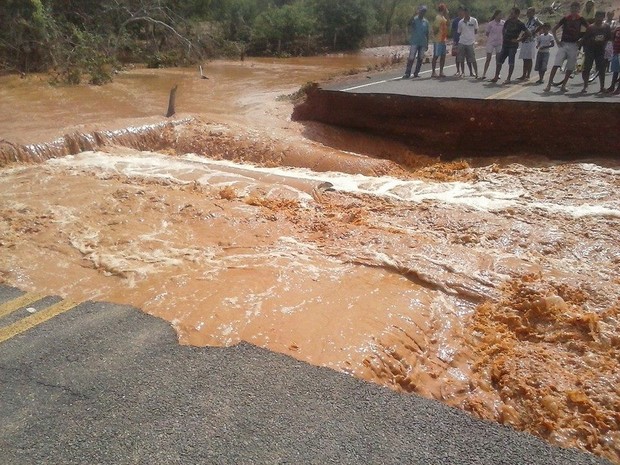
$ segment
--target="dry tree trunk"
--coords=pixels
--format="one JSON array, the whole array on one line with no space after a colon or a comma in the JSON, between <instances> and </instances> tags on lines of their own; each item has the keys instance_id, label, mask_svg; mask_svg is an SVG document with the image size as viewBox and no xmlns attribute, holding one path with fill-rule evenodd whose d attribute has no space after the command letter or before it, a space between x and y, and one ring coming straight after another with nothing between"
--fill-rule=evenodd
<instances>
[{"instance_id":1,"label":"dry tree trunk","mask_svg":"<svg viewBox=\"0 0 620 465\"><path fill-rule=\"evenodd\" d=\"M167 112L165 116L170 117L174 115L176 111L175 108L176 94L178 86L179 85L175 85L171 90L170 92L168 108Z\"/></svg>"}]
</instances>

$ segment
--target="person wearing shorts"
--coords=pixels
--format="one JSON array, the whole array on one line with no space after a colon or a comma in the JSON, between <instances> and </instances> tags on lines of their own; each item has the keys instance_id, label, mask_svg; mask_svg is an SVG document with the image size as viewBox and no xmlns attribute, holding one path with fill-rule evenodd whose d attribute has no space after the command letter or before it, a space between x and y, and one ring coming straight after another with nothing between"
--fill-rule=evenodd
<instances>
[{"instance_id":1,"label":"person wearing shorts","mask_svg":"<svg viewBox=\"0 0 620 465\"><path fill-rule=\"evenodd\" d=\"M486 75L493 53L495 53L496 61L501 51L503 40L503 34L504 22L501 11L496 9L491 19L487 24L485 33L487 38L486 45L486 57L482 79L486 79Z\"/></svg>"},{"instance_id":2,"label":"person wearing shorts","mask_svg":"<svg viewBox=\"0 0 620 465\"><path fill-rule=\"evenodd\" d=\"M503 32L503 42L501 51L496 64L496 72L494 78L490 81L494 83L499 80L500 73L504 62L508 57L509 69L508 75L504 84L509 84L514 70L516 53L518 49L519 42L524 36L528 34L525 24L519 20L520 10L515 7L511 9L509 16L504 25Z\"/></svg>"},{"instance_id":3,"label":"person wearing shorts","mask_svg":"<svg viewBox=\"0 0 620 465\"><path fill-rule=\"evenodd\" d=\"M463 7L459 6L457 10L457 15L452 21L450 29L452 34L452 46L451 55L455 57L456 63L456 71L455 76L461 76L464 72L464 62L462 65L458 60L458 44L459 40L458 25L463 16ZM463 68L461 73L461 67Z\"/></svg>"},{"instance_id":4,"label":"person wearing shorts","mask_svg":"<svg viewBox=\"0 0 620 465\"><path fill-rule=\"evenodd\" d=\"M538 71L539 75L539 80L535 83L540 84L544 83L544 76L546 72L550 53L550 49L554 46L554 41L553 37L550 33L550 29L551 27L549 23L544 23L541 27L541 34L536 37L536 47L538 51L536 58L535 71Z\"/></svg>"},{"instance_id":5,"label":"person wearing shorts","mask_svg":"<svg viewBox=\"0 0 620 465\"><path fill-rule=\"evenodd\" d=\"M474 78L478 78L477 62L476 62L474 46L478 29L478 22L476 18L470 16L468 8L464 8L464 16L458 25L458 33L460 34L457 59L462 63L466 60L468 64L472 66Z\"/></svg>"},{"instance_id":6,"label":"person wearing shorts","mask_svg":"<svg viewBox=\"0 0 620 465\"><path fill-rule=\"evenodd\" d=\"M444 3L440 3L437 7L438 13L433 24L433 28L434 46L432 64L432 77L437 77L436 70L437 61L439 60L439 77L445 77L443 72L445 64L447 50L446 43L448 36L448 8Z\"/></svg>"},{"instance_id":7,"label":"person wearing shorts","mask_svg":"<svg viewBox=\"0 0 620 465\"><path fill-rule=\"evenodd\" d=\"M575 69L578 52L578 42L588 28L588 24L584 18L579 15L580 6L579 2L572 2L570 8L570 14L564 17L553 27L552 32L555 42L558 46L554 64L551 71L548 83L544 90L549 92L557 71L565 60L567 61L565 75L561 87L562 93L567 91L566 85L570 76ZM557 31L562 27L562 34L560 41L557 37Z\"/></svg>"},{"instance_id":8,"label":"person wearing shorts","mask_svg":"<svg viewBox=\"0 0 620 465\"><path fill-rule=\"evenodd\" d=\"M533 61L535 57L535 42L534 38L542 25L542 23L535 15L535 8L531 7L526 11L527 19L525 25L529 32L528 36L523 39L521 45L519 58L523 60L523 75L516 79L521 80L529 80L531 73Z\"/></svg>"}]
</instances>

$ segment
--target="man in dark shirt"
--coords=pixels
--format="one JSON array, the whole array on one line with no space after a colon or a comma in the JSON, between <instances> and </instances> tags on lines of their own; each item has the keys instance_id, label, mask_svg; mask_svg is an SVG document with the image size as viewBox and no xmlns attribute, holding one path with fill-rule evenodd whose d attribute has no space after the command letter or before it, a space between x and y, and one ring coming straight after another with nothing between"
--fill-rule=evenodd
<instances>
[{"instance_id":1,"label":"man in dark shirt","mask_svg":"<svg viewBox=\"0 0 620 465\"><path fill-rule=\"evenodd\" d=\"M565 75L561 89L563 92L567 92L566 85L568 80L576 65L578 50L578 42L585 32L588 26L588 24L584 18L579 15L580 6L579 2L572 2L570 8L570 14L562 18L552 29L552 34L557 45L558 49L553 67L551 71L548 83L545 89L546 92L550 91L555 75L565 59L567 62ZM562 34L560 41L557 37L557 30L562 27Z\"/></svg>"},{"instance_id":2,"label":"man in dark shirt","mask_svg":"<svg viewBox=\"0 0 620 465\"><path fill-rule=\"evenodd\" d=\"M502 66L507 57L509 62L509 69L507 78L504 84L509 84L515 67L515 58L520 40L528 35L528 31L524 23L519 20L520 10L516 7L511 9L508 19L505 22L503 30L503 40L502 49L496 61L496 72L494 77L490 82L498 82Z\"/></svg>"},{"instance_id":3,"label":"man in dark shirt","mask_svg":"<svg viewBox=\"0 0 620 465\"><path fill-rule=\"evenodd\" d=\"M602 11L597 11L595 14L594 23L588 27L582 39L585 58L584 59L584 66L582 74L583 82L583 86L582 93L586 93L589 81L590 72L594 62L599 75L600 88L599 93L606 91L604 86L606 66L604 55L605 48L607 41L611 40L611 28L606 24L602 24L606 14Z\"/></svg>"},{"instance_id":4,"label":"man in dark shirt","mask_svg":"<svg viewBox=\"0 0 620 465\"><path fill-rule=\"evenodd\" d=\"M453 56L457 57L456 62L456 76L465 76L465 67L464 62L459 61L459 58L457 53L459 40L460 40L460 35L458 31L458 25L460 21L465 15L465 6L458 6L458 14L453 20L451 24L452 37L453 41ZM473 75L472 66L468 61L468 65L470 76Z\"/></svg>"}]
</instances>

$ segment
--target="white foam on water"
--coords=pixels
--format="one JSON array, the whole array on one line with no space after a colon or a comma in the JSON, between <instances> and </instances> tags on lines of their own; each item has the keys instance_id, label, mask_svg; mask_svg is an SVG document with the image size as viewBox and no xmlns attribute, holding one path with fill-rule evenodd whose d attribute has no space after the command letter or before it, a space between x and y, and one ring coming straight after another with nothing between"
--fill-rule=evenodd
<instances>
[{"instance_id":1,"label":"white foam on water","mask_svg":"<svg viewBox=\"0 0 620 465\"><path fill-rule=\"evenodd\" d=\"M607 217L620 218L620 209L611 208L601 205L591 205L587 204L579 205L562 205L546 203L532 203L531 207L542 209L550 213L565 214L576 218L600 216L601 217Z\"/></svg>"},{"instance_id":2,"label":"white foam on water","mask_svg":"<svg viewBox=\"0 0 620 465\"><path fill-rule=\"evenodd\" d=\"M585 171L603 173L607 174L620 175L620 169L616 169L607 167L603 167L595 164L589 163L581 163L576 165Z\"/></svg>"},{"instance_id":3,"label":"white foam on water","mask_svg":"<svg viewBox=\"0 0 620 465\"><path fill-rule=\"evenodd\" d=\"M76 223L78 219L76 213L76 209L60 205L50 205L49 208L50 213L54 216L54 223L62 225L68 225Z\"/></svg>"},{"instance_id":4,"label":"white foam on water","mask_svg":"<svg viewBox=\"0 0 620 465\"><path fill-rule=\"evenodd\" d=\"M374 177L359 174L355 175L337 172L315 172L309 169L284 167L262 167L250 165L243 165L227 160L209 160L194 154L188 154L181 157L191 162L206 164L210 166L219 166L291 179L317 183L330 182L336 191L356 193L392 198L405 201L420 202L427 200L433 200L445 203L464 205L472 208L484 210L497 210L507 208L516 205L515 200L519 198L526 192L521 189L510 191L501 191L494 188L493 184L485 181L476 183L454 182L437 182L422 180L402 180L388 176Z\"/></svg>"},{"instance_id":5,"label":"white foam on water","mask_svg":"<svg viewBox=\"0 0 620 465\"><path fill-rule=\"evenodd\" d=\"M331 183L336 191L376 196L417 203L427 201L463 206L477 210L496 211L512 208L533 208L567 215L578 218L588 216L620 217L620 209L599 205L562 205L527 201L527 191L519 187L502 187L491 181L455 182L443 182L427 180L404 180L387 176L375 177L334 172L317 172L304 168L280 167L262 167L225 160L211 160L195 154L174 157L152 152L143 152L121 149L119 153L87 152L47 161L50 165L73 169L83 169L116 173L131 177L162 179L177 183L199 182L203 184L222 186L239 186L243 192L249 192L247 183L255 184L257 179L266 176L282 180L282 187L298 194L300 198L310 199L308 194L286 185L286 180L302 181L311 184ZM585 163L580 165L584 170L609 172L615 174L620 171Z\"/></svg>"},{"instance_id":6,"label":"white foam on water","mask_svg":"<svg viewBox=\"0 0 620 465\"><path fill-rule=\"evenodd\" d=\"M228 173L212 169L208 165L191 163L184 159L152 152L124 151L112 154L98 151L87 151L79 154L48 160L49 165L71 169L99 171L123 175L129 177L151 178L186 184L196 180L205 184L215 177L223 178L221 185L231 185L241 181L255 181L250 177L246 177L240 174L232 175Z\"/></svg>"}]
</instances>

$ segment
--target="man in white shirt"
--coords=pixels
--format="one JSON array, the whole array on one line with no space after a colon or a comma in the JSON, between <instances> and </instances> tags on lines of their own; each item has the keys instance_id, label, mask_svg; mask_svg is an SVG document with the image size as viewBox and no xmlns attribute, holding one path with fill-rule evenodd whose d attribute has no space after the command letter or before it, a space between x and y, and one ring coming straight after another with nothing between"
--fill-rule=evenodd
<instances>
[{"instance_id":1,"label":"man in white shirt","mask_svg":"<svg viewBox=\"0 0 620 465\"><path fill-rule=\"evenodd\" d=\"M472 65L475 78L478 78L477 65L474 47L475 46L476 36L478 32L478 23L477 19L470 16L468 8L464 8L464 17L458 24L458 32L460 35L458 46L458 58L462 63L465 58L468 63Z\"/></svg>"}]
</instances>

